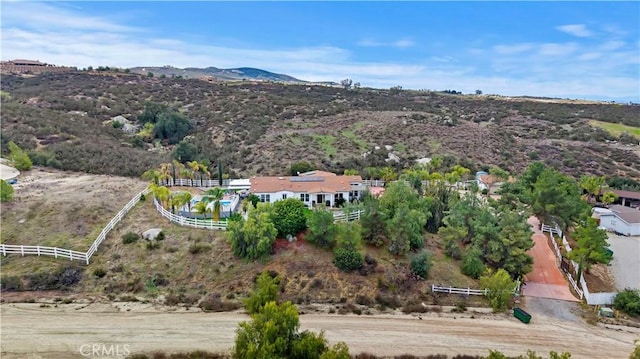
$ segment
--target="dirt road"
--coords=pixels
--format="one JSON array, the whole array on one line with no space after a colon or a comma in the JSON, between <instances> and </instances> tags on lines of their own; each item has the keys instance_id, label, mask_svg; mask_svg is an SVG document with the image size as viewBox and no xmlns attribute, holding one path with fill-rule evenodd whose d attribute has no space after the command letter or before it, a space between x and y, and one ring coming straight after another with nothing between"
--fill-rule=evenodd
<instances>
[{"instance_id":1,"label":"dirt road","mask_svg":"<svg viewBox=\"0 0 640 359\"><path fill-rule=\"evenodd\" d=\"M428 313L419 318L405 315L389 316L322 315L318 314L301 315L302 329L324 330L329 342L345 341L353 353L372 352L378 355L395 355L407 353L422 355L441 353L452 355L463 353L486 355L491 347L512 356L522 354L528 349L547 354L550 350L571 352L574 358L627 358L633 347L633 340L640 337L640 329L628 328L620 331L538 316L528 326L510 317L478 317L472 319L470 314ZM159 350L168 351L206 350L216 352L225 352L232 346L238 321L247 319L246 315L235 313L168 312L166 310L120 311L111 304L96 304L83 308L73 304L52 308L40 308L38 304L2 304L1 309L1 358L87 358L80 353L93 344L112 346L121 352L141 353ZM95 357L117 357L112 355Z\"/></svg>"}]
</instances>

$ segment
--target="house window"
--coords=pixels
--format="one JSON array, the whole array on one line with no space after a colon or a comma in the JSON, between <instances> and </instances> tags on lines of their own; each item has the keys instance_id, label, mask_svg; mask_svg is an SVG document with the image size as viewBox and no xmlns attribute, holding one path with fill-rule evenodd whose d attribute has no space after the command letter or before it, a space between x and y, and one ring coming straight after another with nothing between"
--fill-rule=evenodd
<instances>
[{"instance_id":1,"label":"house window","mask_svg":"<svg viewBox=\"0 0 640 359\"><path fill-rule=\"evenodd\" d=\"M287 194L282 194L282 198L283 200L287 199Z\"/></svg>"},{"instance_id":2,"label":"house window","mask_svg":"<svg viewBox=\"0 0 640 359\"><path fill-rule=\"evenodd\" d=\"M260 202L270 202L270 194L261 194L260 197Z\"/></svg>"},{"instance_id":3,"label":"house window","mask_svg":"<svg viewBox=\"0 0 640 359\"><path fill-rule=\"evenodd\" d=\"M310 199L309 194L303 193L301 194L300 195L300 200L304 202L309 202Z\"/></svg>"}]
</instances>

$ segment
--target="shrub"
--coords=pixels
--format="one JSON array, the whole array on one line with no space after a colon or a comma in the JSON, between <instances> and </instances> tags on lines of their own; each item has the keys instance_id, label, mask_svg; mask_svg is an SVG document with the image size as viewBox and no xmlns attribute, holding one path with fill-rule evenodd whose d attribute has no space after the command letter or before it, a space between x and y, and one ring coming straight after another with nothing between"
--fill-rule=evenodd
<instances>
[{"instance_id":1,"label":"shrub","mask_svg":"<svg viewBox=\"0 0 640 359\"><path fill-rule=\"evenodd\" d=\"M15 291L22 290L23 288L22 280L18 277L14 276L4 276L0 281L0 288L3 290L11 291Z\"/></svg>"},{"instance_id":2,"label":"shrub","mask_svg":"<svg viewBox=\"0 0 640 359\"><path fill-rule=\"evenodd\" d=\"M461 269L462 273L475 279L479 278L485 270L485 266L480 256L480 252L477 248L472 248L466 252L462 259Z\"/></svg>"},{"instance_id":3,"label":"shrub","mask_svg":"<svg viewBox=\"0 0 640 359\"><path fill-rule=\"evenodd\" d=\"M616 296L614 300L614 308L625 312L631 315L640 315L640 291L636 290L626 289L626 290L619 292Z\"/></svg>"},{"instance_id":4,"label":"shrub","mask_svg":"<svg viewBox=\"0 0 640 359\"><path fill-rule=\"evenodd\" d=\"M105 269L100 267L98 268L96 268L93 273L94 275L95 276L99 278L103 278L107 273Z\"/></svg>"},{"instance_id":5,"label":"shrub","mask_svg":"<svg viewBox=\"0 0 640 359\"><path fill-rule=\"evenodd\" d=\"M147 241L146 246L147 249L150 250L154 250L160 248L161 244L159 242L155 241Z\"/></svg>"},{"instance_id":6,"label":"shrub","mask_svg":"<svg viewBox=\"0 0 640 359\"><path fill-rule=\"evenodd\" d=\"M411 272L416 276L422 279L427 279L430 266L429 254L424 250L412 257L410 263Z\"/></svg>"},{"instance_id":7,"label":"shrub","mask_svg":"<svg viewBox=\"0 0 640 359\"><path fill-rule=\"evenodd\" d=\"M286 237L288 235L295 235L302 231L307 227L305 213L306 206L303 202L295 198L289 198L274 203L273 223L278 231L278 236L282 238Z\"/></svg>"},{"instance_id":8,"label":"shrub","mask_svg":"<svg viewBox=\"0 0 640 359\"><path fill-rule=\"evenodd\" d=\"M11 164L17 169L21 171L26 171L30 170L32 166L32 162L27 152L19 147L12 141L8 145L10 153Z\"/></svg>"},{"instance_id":9,"label":"shrub","mask_svg":"<svg viewBox=\"0 0 640 359\"><path fill-rule=\"evenodd\" d=\"M189 248L189 253L193 254L194 255L207 252L210 252L212 248L211 246L206 244L194 243Z\"/></svg>"},{"instance_id":10,"label":"shrub","mask_svg":"<svg viewBox=\"0 0 640 359\"><path fill-rule=\"evenodd\" d=\"M123 245L124 244L128 244L136 242L140 237L137 233L132 232L128 232L122 236Z\"/></svg>"},{"instance_id":11,"label":"shrub","mask_svg":"<svg viewBox=\"0 0 640 359\"><path fill-rule=\"evenodd\" d=\"M271 301L277 300L279 277L272 277L266 270L258 276L255 289L251 296L244 301L245 309L251 314L258 313L263 308L265 304Z\"/></svg>"},{"instance_id":12,"label":"shrub","mask_svg":"<svg viewBox=\"0 0 640 359\"><path fill-rule=\"evenodd\" d=\"M198 306L204 311L211 312L216 312L231 311L240 308L240 304L235 302L225 301L221 299L219 294L211 294L206 298L201 301Z\"/></svg>"},{"instance_id":13,"label":"shrub","mask_svg":"<svg viewBox=\"0 0 640 359\"><path fill-rule=\"evenodd\" d=\"M334 252L334 258L333 262L336 267L345 272L350 272L359 269L363 264L363 257L360 253L355 250L346 248L337 248Z\"/></svg>"},{"instance_id":14,"label":"shrub","mask_svg":"<svg viewBox=\"0 0 640 359\"><path fill-rule=\"evenodd\" d=\"M156 238L157 241L161 241L165 239L165 235L164 231L160 231L162 232L159 232Z\"/></svg>"},{"instance_id":15,"label":"shrub","mask_svg":"<svg viewBox=\"0 0 640 359\"><path fill-rule=\"evenodd\" d=\"M0 202L8 202L12 200L13 198L14 191L13 187L4 180L0 180Z\"/></svg>"},{"instance_id":16,"label":"shrub","mask_svg":"<svg viewBox=\"0 0 640 359\"><path fill-rule=\"evenodd\" d=\"M332 248L335 242L337 234L337 228L334 222L334 217L331 211L320 209L312 212L309 219L306 221L309 228L309 232L305 238L308 242L312 243L319 247L327 249Z\"/></svg>"},{"instance_id":17,"label":"shrub","mask_svg":"<svg viewBox=\"0 0 640 359\"><path fill-rule=\"evenodd\" d=\"M421 304L415 303L409 303L405 305L404 305L402 309L402 312L406 314L415 313L423 313L427 312L427 307Z\"/></svg>"},{"instance_id":18,"label":"shrub","mask_svg":"<svg viewBox=\"0 0 640 359\"><path fill-rule=\"evenodd\" d=\"M494 272L487 270L484 275L480 277L480 287L488 290L487 298L495 313L496 312L504 311L506 309L515 287L515 283L504 269L499 269L498 271Z\"/></svg>"}]
</instances>

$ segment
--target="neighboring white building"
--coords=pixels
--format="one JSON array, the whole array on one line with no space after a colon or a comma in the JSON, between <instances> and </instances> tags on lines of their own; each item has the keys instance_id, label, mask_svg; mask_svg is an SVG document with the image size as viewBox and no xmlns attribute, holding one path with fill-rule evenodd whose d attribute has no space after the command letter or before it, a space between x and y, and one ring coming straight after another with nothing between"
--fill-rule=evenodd
<instances>
[{"instance_id":1,"label":"neighboring white building","mask_svg":"<svg viewBox=\"0 0 640 359\"><path fill-rule=\"evenodd\" d=\"M333 173L321 171L311 171L292 177L252 177L250 180L251 187L250 192L258 196L261 202L266 202L273 203L279 200L290 198L296 198L305 203L308 207L312 207L318 204L323 204L332 208L340 198L349 201L359 198L364 188L361 176L339 176Z\"/></svg>"},{"instance_id":2,"label":"neighboring white building","mask_svg":"<svg viewBox=\"0 0 640 359\"><path fill-rule=\"evenodd\" d=\"M640 210L636 208L632 208L619 205L614 205L609 208L609 210L605 210L599 209L598 212L600 220L600 227L628 236L640 236Z\"/></svg>"}]
</instances>

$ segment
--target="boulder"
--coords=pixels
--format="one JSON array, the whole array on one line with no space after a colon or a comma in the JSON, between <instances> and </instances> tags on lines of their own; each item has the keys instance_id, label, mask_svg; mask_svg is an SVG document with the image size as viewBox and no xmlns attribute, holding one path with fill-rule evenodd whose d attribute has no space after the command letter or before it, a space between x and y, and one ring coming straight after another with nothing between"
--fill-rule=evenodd
<instances>
[{"instance_id":1,"label":"boulder","mask_svg":"<svg viewBox=\"0 0 640 359\"><path fill-rule=\"evenodd\" d=\"M142 237L147 240L153 241L156 240L157 237L160 232L162 232L162 229L160 228L153 228L143 232Z\"/></svg>"}]
</instances>

